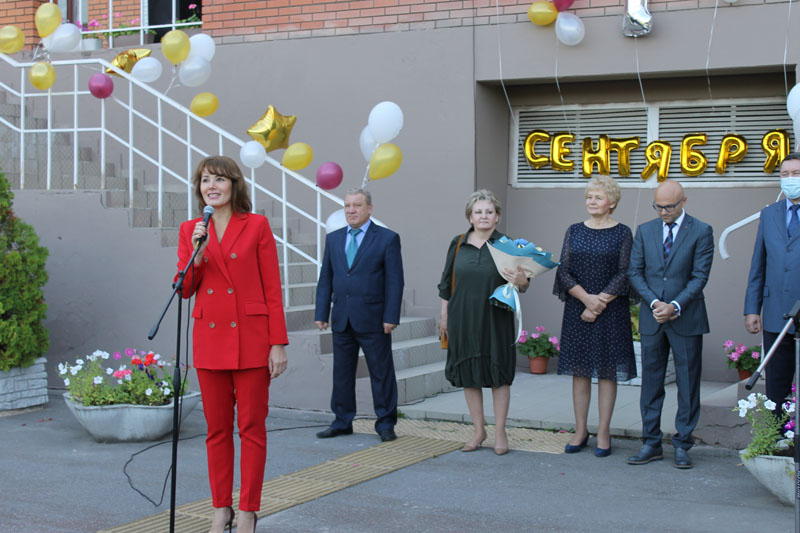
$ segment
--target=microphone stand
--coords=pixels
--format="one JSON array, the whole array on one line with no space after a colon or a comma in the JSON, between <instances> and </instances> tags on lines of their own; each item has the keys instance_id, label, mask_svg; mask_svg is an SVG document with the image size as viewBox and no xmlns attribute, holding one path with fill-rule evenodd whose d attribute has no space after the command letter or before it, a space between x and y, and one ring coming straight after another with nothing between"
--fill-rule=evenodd
<instances>
[{"instance_id":1,"label":"microphone stand","mask_svg":"<svg viewBox=\"0 0 800 533\"><path fill-rule=\"evenodd\" d=\"M180 358L181 342L182 303L179 301L176 328L176 358L173 379L173 419L172 442L171 477L170 506L170 533L175 533L176 490L177 474L177 459L180 418L180 412L182 404ZM201 240L196 246L191 257L185 266L178 274L178 279L173 283L172 292L160 316L148 334L148 339L152 340L157 334L159 327L176 295L182 293L184 279L187 272L193 263L202 243Z\"/></svg>"},{"instance_id":2,"label":"microphone stand","mask_svg":"<svg viewBox=\"0 0 800 533\"><path fill-rule=\"evenodd\" d=\"M782 317L788 321L757 369L745 385L746 390L751 390L757 381L768 362L791 327L794 326L795 356L795 398L800 392L800 300L798 300L790 311ZM795 423L793 443L795 478L794 496L795 518L795 532L800 533L800 426L798 426L798 405L795 401L795 409L793 417Z\"/></svg>"}]
</instances>

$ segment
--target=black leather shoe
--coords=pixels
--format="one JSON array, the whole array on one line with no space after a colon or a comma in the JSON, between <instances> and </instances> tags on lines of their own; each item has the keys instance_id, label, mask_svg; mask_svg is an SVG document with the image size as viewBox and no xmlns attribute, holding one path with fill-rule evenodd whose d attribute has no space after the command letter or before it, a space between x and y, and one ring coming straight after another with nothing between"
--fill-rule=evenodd
<instances>
[{"instance_id":1,"label":"black leather shoe","mask_svg":"<svg viewBox=\"0 0 800 533\"><path fill-rule=\"evenodd\" d=\"M349 435L353 433L352 427L344 429L329 427L329 428L316 434L317 438L323 439L336 437L342 435Z\"/></svg>"},{"instance_id":2,"label":"black leather shoe","mask_svg":"<svg viewBox=\"0 0 800 533\"><path fill-rule=\"evenodd\" d=\"M569 444L565 445L565 449L564 452L568 454L577 453L587 446L589 438L588 432L585 438L579 445L573 445Z\"/></svg>"},{"instance_id":3,"label":"black leather shoe","mask_svg":"<svg viewBox=\"0 0 800 533\"><path fill-rule=\"evenodd\" d=\"M688 454L688 450L681 448L675 448L674 457L674 467L681 469L689 469L693 467L693 463L691 459Z\"/></svg>"},{"instance_id":4,"label":"black leather shoe","mask_svg":"<svg viewBox=\"0 0 800 533\"><path fill-rule=\"evenodd\" d=\"M398 438L395 432L391 427L390 429L384 430L380 432L378 432L382 442L385 442L392 441Z\"/></svg>"},{"instance_id":5,"label":"black leather shoe","mask_svg":"<svg viewBox=\"0 0 800 533\"><path fill-rule=\"evenodd\" d=\"M663 451L661 446L652 446L644 444L637 455L631 456L627 459L627 464L636 465L646 464L652 461L663 459Z\"/></svg>"}]
</instances>

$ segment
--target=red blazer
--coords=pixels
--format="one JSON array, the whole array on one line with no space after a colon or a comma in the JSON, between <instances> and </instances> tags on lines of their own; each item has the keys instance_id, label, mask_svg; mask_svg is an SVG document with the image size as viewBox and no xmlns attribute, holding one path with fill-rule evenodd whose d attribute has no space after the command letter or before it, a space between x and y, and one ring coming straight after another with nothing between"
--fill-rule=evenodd
<instances>
[{"instance_id":1,"label":"red blazer","mask_svg":"<svg viewBox=\"0 0 800 533\"><path fill-rule=\"evenodd\" d=\"M194 319L193 334L194 367L204 369L242 369L268 366L268 356L271 345L289 344L282 300L279 268L275 241L266 216L234 213L220 243L216 234L212 219L209 224L209 241L201 266L188 269L185 279L182 296L187 299L196 293L196 300L192 315ZM178 269L182 268L192 255L191 235L200 217L181 224L178 251Z\"/></svg>"}]
</instances>

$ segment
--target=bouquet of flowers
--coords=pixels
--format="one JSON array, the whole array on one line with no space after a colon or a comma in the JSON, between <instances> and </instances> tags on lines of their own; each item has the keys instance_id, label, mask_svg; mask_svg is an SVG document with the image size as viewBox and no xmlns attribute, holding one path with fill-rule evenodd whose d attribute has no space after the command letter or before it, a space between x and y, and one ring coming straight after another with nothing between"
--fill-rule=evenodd
<instances>
[{"instance_id":1,"label":"bouquet of flowers","mask_svg":"<svg viewBox=\"0 0 800 533\"><path fill-rule=\"evenodd\" d=\"M736 343L732 340L726 340L723 345L728 359L728 368L733 369L740 370L753 373L756 370L761 362L762 348L760 344L748 347L740 343Z\"/></svg>"},{"instance_id":2,"label":"bouquet of flowers","mask_svg":"<svg viewBox=\"0 0 800 533\"><path fill-rule=\"evenodd\" d=\"M129 348L125 350L125 354L116 351L112 356L107 352L99 350L82 358L77 358L74 364L64 362L58 364L59 372L74 401L87 406L126 404L156 406L170 403L174 394L172 381L167 374L167 370L173 364L163 361L160 355L152 352L137 351Z\"/></svg>"},{"instance_id":3,"label":"bouquet of flowers","mask_svg":"<svg viewBox=\"0 0 800 533\"><path fill-rule=\"evenodd\" d=\"M560 343L558 337L554 336L549 336L546 330L543 326L536 326L535 331L530 333L522 329L522 333L517 342L517 349L519 354L530 358L539 357L557 357L560 350Z\"/></svg>"},{"instance_id":4,"label":"bouquet of flowers","mask_svg":"<svg viewBox=\"0 0 800 533\"><path fill-rule=\"evenodd\" d=\"M737 407L734 411L738 410L740 417L747 418L751 424L753 439L742 454L742 458L746 460L759 455L790 455L793 444L795 422L793 418L796 402L795 387L793 384L792 389L793 398L782 405L782 415L777 417L774 411L777 405L761 393L752 393L745 399L739 400Z\"/></svg>"}]
</instances>

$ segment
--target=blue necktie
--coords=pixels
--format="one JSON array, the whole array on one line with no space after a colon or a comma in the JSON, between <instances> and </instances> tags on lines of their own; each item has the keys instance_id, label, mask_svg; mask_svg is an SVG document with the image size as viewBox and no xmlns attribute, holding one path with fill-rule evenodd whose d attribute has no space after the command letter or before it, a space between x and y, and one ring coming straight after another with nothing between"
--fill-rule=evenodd
<instances>
[{"instance_id":1,"label":"blue necktie","mask_svg":"<svg viewBox=\"0 0 800 533\"><path fill-rule=\"evenodd\" d=\"M790 207L791 212L792 211L787 229L788 236L790 239L797 234L798 230L800 226L800 220L798 217L798 209L800 209L800 204L795 204Z\"/></svg>"},{"instance_id":2,"label":"blue necktie","mask_svg":"<svg viewBox=\"0 0 800 533\"><path fill-rule=\"evenodd\" d=\"M665 264L668 259L673 243L673 235L672 231L676 223L674 222L667 225L669 230L666 238L664 242L664 258Z\"/></svg>"},{"instance_id":3,"label":"blue necktie","mask_svg":"<svg viewBox=\"0 0 800 533\"><path fill-rule=\"evenodd\" d=\"M351 238L346 250L346 255L348 267L351 267L357 252L358 248L357 238L356 237L361 230L360 228L352 228L348 230L350 231Z\"/></svg>"}]
</instances>

